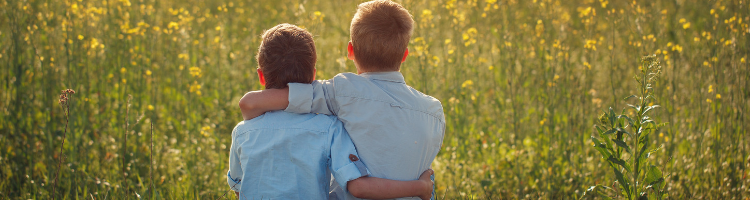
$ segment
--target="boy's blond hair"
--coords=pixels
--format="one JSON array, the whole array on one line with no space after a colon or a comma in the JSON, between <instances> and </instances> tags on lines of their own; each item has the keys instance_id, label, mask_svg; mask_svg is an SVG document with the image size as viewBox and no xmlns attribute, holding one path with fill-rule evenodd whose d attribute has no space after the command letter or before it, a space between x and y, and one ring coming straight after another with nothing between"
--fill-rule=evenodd
<instances>
[{"instance_id":1,"label":"boy's blond hair","mask_svg":"<svg viewBox=\"0 0 750 200\"><path fill-rule=\"evenodd\" d=\"M387 0L374 0L359 4L357 11L352 20L350 28L351 40L356 60L359 66L371 71L398 71L411 36L414 22L408 11L398 3Z\"/></svg>"}]
</instances>

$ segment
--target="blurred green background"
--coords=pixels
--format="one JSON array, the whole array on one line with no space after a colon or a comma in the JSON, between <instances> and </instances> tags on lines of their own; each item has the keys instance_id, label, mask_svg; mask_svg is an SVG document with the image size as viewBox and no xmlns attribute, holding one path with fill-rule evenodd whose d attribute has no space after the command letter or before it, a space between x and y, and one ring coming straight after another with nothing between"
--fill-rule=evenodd
<instances>
[{"instance_id":1,"label":"blurred green background","mask_svg":"<svg viewBox=\"0 0 750 200\"><path fill-rule=\"evenodd\" d=\"M399 0L412 14L416 24L409 48L411 54L401 69L409 85L442 101L448 123L442 150L434 162L438 199L562 199L578 198L593 184L612 186L614 179L602 158L597 155L590 138L595 120L604 109L611 107L618 111L626 107L625 97L635 93L634 79L641 56L654 54L662 61L663 75L655 86L657 104L663 105L653 116L659 122L668 122L650 142L663 148L650 159L668 174L665 190L672 198L743 199L750 195L748 142L750 69L748 65L750 8L746 0L711 0L705 1L659 0L612 1L602 0L467 0ZM261 89L255 74L257 49L262 31L283 22L304 27L314 35L318 54L317 77L324 80L342 72L356 72L355 67L345 56L350 21L360 1L280 0L188 0L0 0L0 147L0 199L47 199L56 191L55 199L121 199L126 198L219 199L229 190L226 183L227 159L232 127L242 119L236 103L245 92ZM69 97L70 113L67 132L63 110L58 103L60 91L69 88L77 92ZM55 182L63 136L65 141L59 179Z\"/></svg>"}]
</instances>

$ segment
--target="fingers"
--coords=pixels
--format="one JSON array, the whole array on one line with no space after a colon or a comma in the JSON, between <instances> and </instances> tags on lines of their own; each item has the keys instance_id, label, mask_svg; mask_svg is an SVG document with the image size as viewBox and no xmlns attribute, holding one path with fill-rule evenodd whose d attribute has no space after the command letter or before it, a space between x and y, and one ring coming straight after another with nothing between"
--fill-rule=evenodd
<instances>
[{"instance_id":1,"label":"fingers","mask_svg":"<svg viewBox=\"0 0 750 200\"><path fill-rule=\"evenodd\" d=\"M434 171L432 169L428 169L426 170L421 174L419 179L429 179L430 176L434 174Z\"/></svg>"}]
</instances>

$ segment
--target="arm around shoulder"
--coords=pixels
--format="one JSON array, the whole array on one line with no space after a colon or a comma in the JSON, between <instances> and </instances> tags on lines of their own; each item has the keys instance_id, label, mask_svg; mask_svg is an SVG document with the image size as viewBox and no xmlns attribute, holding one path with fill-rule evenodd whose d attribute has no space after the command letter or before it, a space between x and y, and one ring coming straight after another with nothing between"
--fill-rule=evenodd
<instances>
[{"instance_id":1,"label":"arm around shoulder","mask_svg":"<svg viewBox=\"0 0 750 200\"><path fill-rule=\"evenodd\" d=\"M278 110L282 110L286 108L289 103L288 99L289 89L285 88L286 89L269 89L258 91L254 91L246 93L240 100L238 104L242 113L244 120L249 120L261 115L266 112L271 111Z\"/></svg>"}]
</instances>

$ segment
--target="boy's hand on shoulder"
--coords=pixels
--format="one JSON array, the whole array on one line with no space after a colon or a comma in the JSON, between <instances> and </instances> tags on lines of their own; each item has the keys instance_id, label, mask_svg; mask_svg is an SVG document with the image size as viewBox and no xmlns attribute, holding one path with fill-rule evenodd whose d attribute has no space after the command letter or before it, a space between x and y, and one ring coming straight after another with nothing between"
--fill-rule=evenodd
<instances>
[{"instance_id":1,"label":"boy's hand on shoulder","mask_svg":"<svg viewBox=\"0 0 750 200\"><path fill-rule=\"evenodd\" d=\"M427 170L423 172L420 176L419 181L423 183L423 187L421 187L421 194L419 197L423 200L427 200L431 199L433 190L434 183L430 178L434 173L435 172L431 169L427 169Z\"/></svg>"}]
</instances>

